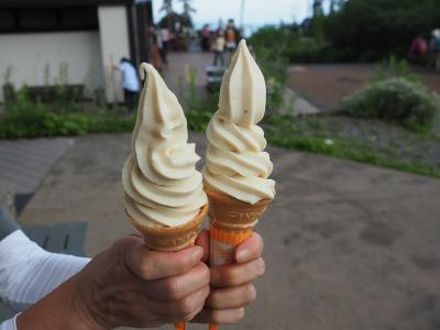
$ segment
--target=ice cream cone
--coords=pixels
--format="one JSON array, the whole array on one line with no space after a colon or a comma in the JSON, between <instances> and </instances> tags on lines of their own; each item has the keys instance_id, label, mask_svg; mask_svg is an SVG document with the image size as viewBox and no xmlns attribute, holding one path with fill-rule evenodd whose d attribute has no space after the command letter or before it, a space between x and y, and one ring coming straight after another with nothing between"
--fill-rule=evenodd
<instances>
[{"instance_id":1,"label":"ice cream cone","mask_svg":"<svg viewBox=\"0 0 440 330\"><path fill-rule=\"evenodd\" d=\"M208 204L201 208L199 214L192 220L184 225L173 227L161 227L155 228L146 226L132 218L128 217L131 224L139 230L143 234L145 245L150 249L158 251L177 251L190 246L194 245L198 233L199 233L202 222L208 211Z\"/></svg>"},{"instance_id":2,"label":"ice cream cone","mask_svg":"<svg viewBox=\"0 0 440 330\"><path fill-rule=\"evenodd\" d=\"M234 248L243 241L250 237L253 229L257 223L259 218L264 212L271 201L270 199L263 199L253 205L239 200L220 192L213 190L206 186L205 189L209 199L210 235L211 244L210 253L210 265L216 266L233 263L233 257L232 253Z\"/></svg>"}]
</instances>

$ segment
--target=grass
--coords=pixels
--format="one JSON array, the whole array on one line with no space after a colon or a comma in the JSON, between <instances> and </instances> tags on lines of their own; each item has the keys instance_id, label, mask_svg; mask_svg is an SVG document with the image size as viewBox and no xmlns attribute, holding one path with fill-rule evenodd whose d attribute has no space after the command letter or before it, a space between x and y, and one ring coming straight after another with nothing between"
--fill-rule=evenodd
<instances>
[{"instance_id":1,"label":"grass","mask_svg":"<svg viewBox=\"0 0 440 330\"><path fill-rule=\"evenodd\" d=\"M289 149L297 150L326 155L338 158L352 160L358 162L396 169L401 171L430 176L436 177L440 177L440 167L416 162L409 163L396 157L384 157L378 154L375 149L361 144L357 148L352 145L347 145L343 140L333 140L331 145L327 144L329 140L316 137L303 137L299 136L285 137L277 135L274 136L268 135L268 141L275 145Z\"/></svg>"},{"instance_id":2,"label":"grass","mask_svg":"<svg viewBox=\"0 0 440 330\"><path fill-rule=\"evenodd\" d=\"M440 177L440 140L438 135L434 133L426 134L413 133L394 125L375 120L355 119L342 116L324 116L304 118L280 117L267 118L263 124L267 140L272 144L289 149L298 150L366 163L391 168L412 173L436 177Z\"/></svg>"}]
</instances>

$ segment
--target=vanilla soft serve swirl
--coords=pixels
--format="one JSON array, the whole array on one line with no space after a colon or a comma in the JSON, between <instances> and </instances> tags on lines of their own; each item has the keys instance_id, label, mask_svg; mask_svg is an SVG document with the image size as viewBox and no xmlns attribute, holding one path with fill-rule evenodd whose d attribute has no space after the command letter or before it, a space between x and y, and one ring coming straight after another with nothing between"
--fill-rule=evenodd
<instances>
[{"instance_id":1,"label":"vanilla soft serve swirl","mask_svg":"<svg viewBox=\"0 0 440 330\"><path fill-rule=\"evenodd\" d=\"M176 97L167 87L157 71L149 64L143 63L140 67L140 72L142 79L147 73L147 79L140 97L135 127L132 135L131 152L124 165L122 173L122 181L125 193L125 208L128 215L135 221L151 227L172 227L182 225L192 220L199 212L201 207L207 203L207 197L203 190L202 175L195 168L195 164L200 158L195 152L195 145L187 143L188 136L186 119L182 109Z\"/></svg>"},{"instance_id":2,"label":"vanilla soft serve swirl","mask_svg":"<svg viewBox=\"0 0 440 330\"><path fill-rule=\"evenodd\" d=\"M273 166L268 153L263 151L266 146L263 130L257 124L263 117L265 112L266 90L264 77L249 51L243 39L239 45L223 78L220 93L219 108L210 121L207 131L207 135L209 143L207 152L206 165L204 172L205 182L209 189L214 189L247 203L254 204L265 198L273 199L275 194L275 181L268 178L272 171Z\"/></svg>"}]
</instances>

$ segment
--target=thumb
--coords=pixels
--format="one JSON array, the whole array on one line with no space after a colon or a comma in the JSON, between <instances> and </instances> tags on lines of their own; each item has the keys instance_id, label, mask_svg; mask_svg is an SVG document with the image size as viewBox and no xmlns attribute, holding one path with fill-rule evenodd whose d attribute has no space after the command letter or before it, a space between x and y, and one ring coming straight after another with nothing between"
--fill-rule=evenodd
<instances>
[{"instance_id":1,"label":"thumb","mask_svg":"<svg viewBox=\"0 0 440 330\"><path fill-rule=\"evenodd\" d=\"M130 236L125 239L123 246L123 259L128 269L138 277L147 280L154 280L183 274L189 271L199 263L203 256L203 249L198 246L189 247L176 252L167 252L153 251L149 249L143 244L143 240L138 237Z\"/></svg>"}]
</instances>

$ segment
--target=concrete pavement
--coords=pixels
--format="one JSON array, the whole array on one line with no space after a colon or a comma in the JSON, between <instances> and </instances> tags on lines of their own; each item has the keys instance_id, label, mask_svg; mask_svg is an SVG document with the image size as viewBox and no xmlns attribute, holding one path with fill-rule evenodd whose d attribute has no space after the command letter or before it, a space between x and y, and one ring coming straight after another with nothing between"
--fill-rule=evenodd
<instances>
[{"instance_id":1,"label":"concrete pavement","mask_svg":"<svg viewBox=\"0 0 440 330\"><path fill-rule=\"evenodd\" d=\"M195 76L195 83L199 93L204 93L204 89L206 85L206 67L212 65L213 57L212 53L195 52L191 53L169 53L169 63L165 68L163 74L165 80L170 88L178 97L181 103L184 104L184 98L181 96L186 94L188 90L190 75L190 70L194 70ZM285 107L289 108L290 102L294 110L294 115L303 115L316 114L322 111L316 107L316 106L288 87L287 86L284 94L285 102ZM225 54L226 61L228 60L229 54Z\"/></svg>"},{"instance_id":2,"label":"concrete pavement","mask_svg":"<svg viewBox=\"0 0 440 330\"><path fill-rule=\"evenodd\" d=\"M13 141L9 140L0 141L0 206L4 207L14 214L21 211L38 187L52 166L66 151L73 143L73 139L67 138L55 138L51 139L43 138L37 139L22 139Z\"/></svg>"},{"instance_id":3,"label":"concrete pavement","mask_svg":"<svg viewBox=\"0 0 440 330\"><path fill-rule=\"evenodd\" d=\"M66 151L73 143L73 139L69 138L38 138L38 139L4 140L0 141L0 182L10 184L15 192L21 194L26 194L34 192L38 187L40 183L52 166Z\"/></svg>"},{"instance_id":4,"label":"concrete pavement","mask_svg":"<svg viewBox=\"0 0 440 330\"><path fill-rule=\"evenodd\" d=\"M277 197L258 226L265 239L265 257L267 264L267 275L258 282L258 300L249 308L245 321L238 326L224 327L234 329L361 330L440 330L440 207L439 202L440 180L433 179L326 157L288 151L271 146L270 150L275 166L274 177L277 181ZM120 170L128 152L129 135L93 135L75 138L75 143L54 166L20 217L23 224L51 223L86 220L90 223L86 241L86 251L91 257L115 240L131 231L123 212ZM191 134L190 139L198 144L198 152L203 156L206 144L203 134ZM191 329L206 329L206 326L191 326Z\"/></svg>"}]
</instances>

